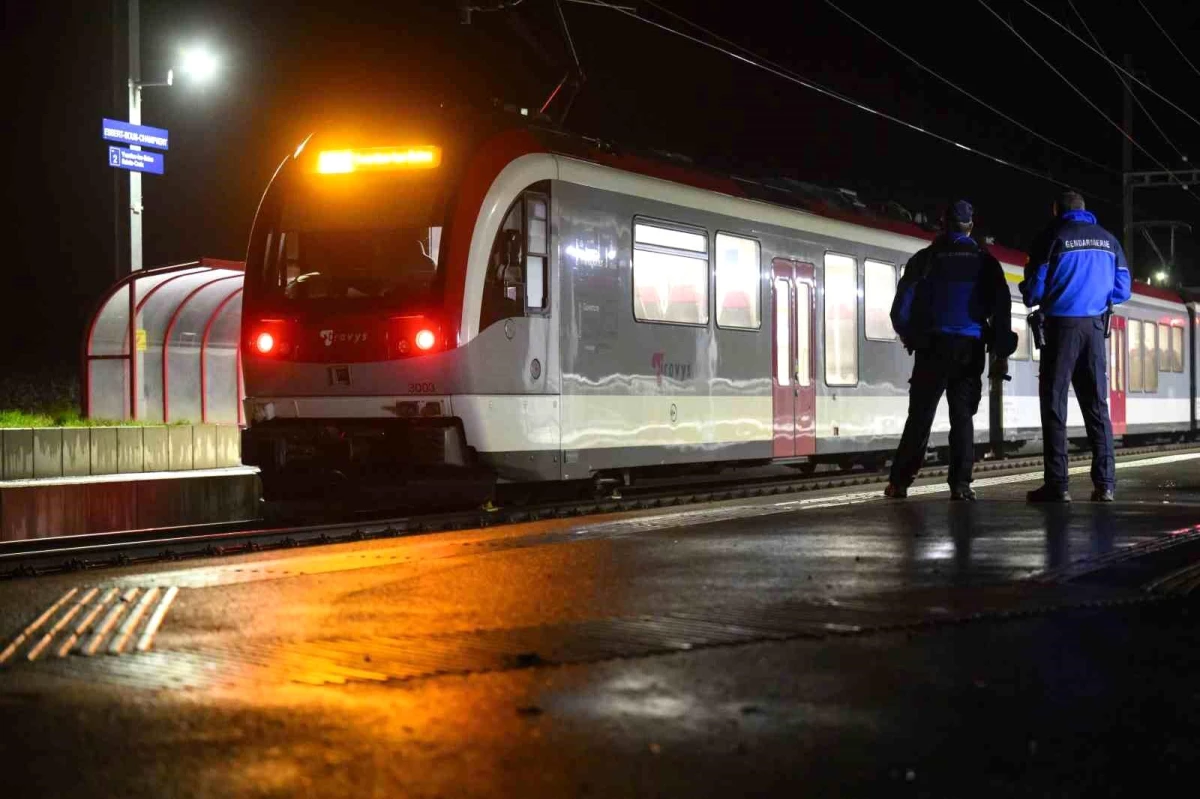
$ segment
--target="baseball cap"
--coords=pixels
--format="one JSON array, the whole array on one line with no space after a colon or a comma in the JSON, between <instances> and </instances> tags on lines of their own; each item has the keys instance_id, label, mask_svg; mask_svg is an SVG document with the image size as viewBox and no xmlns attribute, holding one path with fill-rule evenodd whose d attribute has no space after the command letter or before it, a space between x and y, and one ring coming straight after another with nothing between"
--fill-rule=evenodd
<instances>
[{"instance_id":1,"label":"baseball cap","mask_svg":"<svg viewBox=\"0 0 1200 799\"><path fill-rule=\"evenodd\" d=\"M967 224L973 221L973 205L968 201L960 199L954 202L947 211L947 217L955 222L962 224Z\"/></svg>"}]
</instances>

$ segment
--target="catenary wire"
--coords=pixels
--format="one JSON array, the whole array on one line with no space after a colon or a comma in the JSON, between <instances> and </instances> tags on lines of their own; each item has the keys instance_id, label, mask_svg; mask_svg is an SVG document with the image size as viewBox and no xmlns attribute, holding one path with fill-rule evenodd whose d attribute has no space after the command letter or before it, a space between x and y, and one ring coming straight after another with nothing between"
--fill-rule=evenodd
<instances>
[{"instance_id":1,"label":"catenary wire","mask_svg":"<svg viewBox=\"0 0 1200 799\"><path fill-rule=\"evenodd\" d=\"M1114 70L1125 89L1136 104L1160 135L1175 152L1181 161L1187 161L1186 155L1182 151L1168 135L1133 90L1129 82L1120 71ZM1073 1L1067 0L1070 7L1089 36L1099 49L1101 46L1099 39L1089 26Z\"/></svg>"},{"instance_id":2,"label":"catenary wire","mask_svg":"<svg viewBox=\"0 0 1200 799\"><path fill-rule=\"evenodd\" d=\"M896 45L830 0L825 0L826 4L895 52L918 67L1022 130L1049 145L1105 171L1111 174L1120 175L1119 170L1114 169L1060 143L1038 132L945 77Z\"/></svg>"},{"instance_id":3,"label":"catenary wire","mask_svg":"<svg viewBox=\"0 0 1200 799\"><path fill-rule=\"evenodd\" d=\"M1200 126L1200 120L1185 109L1156 90L1144 81L1089 43L1056 18L1028 0L1023 0L1027 5L1067 33L1124 75L1130 80L1183 115L1196 124Z\"/></svg>"},{"instance_id":4,"label":"catenary wire","mask_svg":"<svg viewBox=\"0 0 1200 799\"><path fill-rule=\"evenodd\" d=\"M1032 45L1014 26L998 13L984 0L979 0L980 4L1014 35L1020 41L1044 63L1093 109L1135 147L1153 161L1159 168L1168 173L1172 180L1179 184L1184 191L1200 203L1200 198L1168 167L1135 139L1118 123L1110 117L1092 100Z\"/></svg>"},{"instance_id":5,"label":"catenary wire","mask_svg":"<svg viewBox=\"0 0 1200 799\"><path fill-rule=\"evenodd\" d=\"M1196 66L1186 55L1170 35L1166 29L1162 26L1142 0L1139 0L1139 4L1147 15L1168 41L1193 71L1200 75L1200 70Z\"/></svg>"},{"instance_id":6,"label":"catenary wire","mask_svg":"<svg viewBox=\"0 0 1200 799\"><path fill-rule=\"evenodd\" d=\"M596 4L625 15L663 31L723 54L731 58L838 101L993 162L1014 169L1032 177L1067 188L1078 188L1071 184L1053 176L967 145L883 111L871 107L829 88L803 77L732 42L675 13L647 0L648 4L686 23L729 46L723 47L627 9L597 0Z\"/></svg>"}]
</instances>

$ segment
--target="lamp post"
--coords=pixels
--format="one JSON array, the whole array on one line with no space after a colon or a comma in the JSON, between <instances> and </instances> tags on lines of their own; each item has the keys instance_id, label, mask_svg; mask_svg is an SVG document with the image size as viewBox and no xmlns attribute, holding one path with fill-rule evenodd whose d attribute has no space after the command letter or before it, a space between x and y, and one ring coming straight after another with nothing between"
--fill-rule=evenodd
<instances>
[{"instance_id":1,"label":"lamp post","mask_svg":"<svg viewBox=\"0 0 1200 799\"><path fill-rule=\"evenodd\" d=\"M128 0L129 122L134 125L141 125L141 97L144 88L173 86L174 82L174 69L168 70L166 81L146 83L141 81L140 66L140 17L138 0ZM129 173L130 189L130 272L140 271L143 266L142 227L142 213L143 209L141 173L132 169ZM198 83L210 81L217 69L217 58L202 46L194 46L183 50L181 68L185 76ZM141 150L140 145L131 145L132 150Z\"/></svg>"},{"instance_id":2,"label":"lamp post","mask_svg":"<svg viewBox=\"0 0 1200 799\"><path fill-rule=\"evenodd\" d=\"M133 126L141 126L141 102L143 89L153 87L171 87L174 83L174 69L168 69L166 81L145 83L141 80L140 59L140 20L138 0L128 0L128 75L129 123ZM129 418L137 420L142 398L142 349L136 345L139 326L137 308L137 279L128 289L129 384L130 388ZM130 269L132 275L143 269L142 218L143 209L141 173L136 169L129 169ZM180 68L186 77L201 83L211 79L217 68L216 58L201 46L183 50ZM130 150L141 151L141 145L130 143Z\"/></svg>"}]
</instances>

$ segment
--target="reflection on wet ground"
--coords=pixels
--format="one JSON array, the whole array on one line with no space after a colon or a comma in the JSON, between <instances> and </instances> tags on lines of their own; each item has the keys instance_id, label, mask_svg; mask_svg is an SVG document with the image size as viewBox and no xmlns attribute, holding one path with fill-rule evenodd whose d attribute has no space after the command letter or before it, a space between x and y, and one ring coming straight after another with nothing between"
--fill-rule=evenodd
<instances>
[{"instance_id":1,"label":"reflection on wet ground","mask_svg":"<svg viewBox=\"0 0 1200 799\"><path fill-rule=\"evenodd\" d=\"M1080 763L1122 785L1069 721L1084 717L1115 746L1120 717L1088 711L1098 697L1124 704L1126 719L1157 712L1156 742L1194 717L1164 717L1151 696L1128 692L1150 679L1182 691L1191 681L1188 630L1126 603L1145 598L1148 582L1191 564L1200 520L1200 460L1122 469L1118 503L1029 506L1021 500L1038 475L988 483L978 503L953 503L936 490L897 503L872 491L826 492L799 500L735 501L709 507L557 521L188 563L160 564L0 584L0 650L48 610L44 629L68 635L76 624L55 621L79 596L128 596L133 587L175 597L147 652L57 657L57 640L30 663L25 642L0 672L0 706L7 708L9 771L18 795L266 795L301 792L328 795L727 795L839 791L838 787L929 780L947 790L953 774L989 775L976 795L1001 795L1032 784L1070 795L1086 794L1076 772L1033 773L1030 745L1053 747L1055 762ZM125 616L107 609L95 618L120 633ZM1086 474L1072 490L1086 497Z\"/></svg>"}]
</instances>

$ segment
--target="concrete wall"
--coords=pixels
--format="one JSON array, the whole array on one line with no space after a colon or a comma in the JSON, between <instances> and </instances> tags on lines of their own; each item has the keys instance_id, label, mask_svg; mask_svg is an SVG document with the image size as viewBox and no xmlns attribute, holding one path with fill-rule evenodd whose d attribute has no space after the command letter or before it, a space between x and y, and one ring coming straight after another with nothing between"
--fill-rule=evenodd
<instances>
[{"instance_id":1,"label":"concrete wall","mask_svg":"<svg viewBox=\"0 0 1200 799\"><path fill-rule=\"evenodd\" d=\"M233 425L173 425L162 427L147 426L21 429L0 429L0 481L96 475L130 474L165 471L186 471L240 466L240 429Z\"/></svg>"},{"instance_id":2,"label":"concrete wall","mask_svg":"<svg viewBox=\"0 0 1200 799\"><path fill-rule=\"evenodd\" d=\"M63 478L17 483L0 484L0 542L133 530L249 520L257 518L260 492L257 472L243 466L223 474L199 473L174 475L93 477L81 481Z\"/></svg>"}]
</instances>

